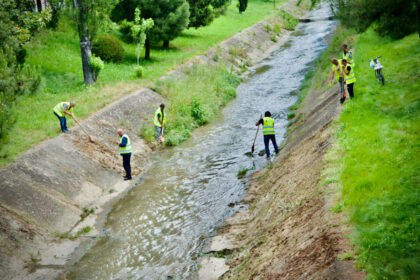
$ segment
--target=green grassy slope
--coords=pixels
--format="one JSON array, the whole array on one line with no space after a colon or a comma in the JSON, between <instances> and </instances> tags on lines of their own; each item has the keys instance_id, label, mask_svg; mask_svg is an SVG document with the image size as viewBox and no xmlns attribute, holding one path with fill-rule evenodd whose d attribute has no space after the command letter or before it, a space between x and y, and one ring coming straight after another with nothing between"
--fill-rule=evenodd
<instances>
[{"instance_id":1,"label":"green grassy slope","mask_svg":"<svg viewBox=\"0 0 420 280\"><path fill-rule=\"evenodd\" d=\"M347 103L339 119L337 136L338 152L342 156L338 165L341 169L342 203L349 212L354 229L353 240L357 246L357 263L368 272L371 279L414 279L420 275L420 218L420 184L420 144L420 43L417 33L397 41L379 37L371 29L359 36L354 51L356 59L355 73L357 77L354 101ZM384 73L386 82L385 86L379 85L374 76L374 71L369 68L369 59L382 54L381 62L385 66Z\"/></svg>"},{"instance_id":2,"label":"green grassy slope","mask_svg":"<svg viewBox=\"0 0 420 280\"><path fill-rule=\"evenodd\" d=\"M135 76L134 70L136 63L135 46L130 44L122 43L125 50L125 57L121 64L107 63L96 84L90 87L84 86L82 71L78 37L73 26L66 20L61 21L56 31L50 30L45 30L39 34L26 47L28 51L27 64L39 66L42 72L43 80L41 87L36 94L20 97L16 107L17 123L10 129L10 139L0 152L0 167L13 160L15 156L48 138L53 137L59 133L58 122L52 113L53 106L59 102L66 100L75 100L78 104L75 110L77 116L84 118L135 88L151 85L157 78L196 55L204 52L210 47L215 45L263 19L273 14L273 4L262 0L249 0L247 11L239 15L236 5L232 4L225 14L216 19L211 25L203 28L186 30L180 37L171 42L171 49L152 48L150 61L141 60L141 65L145 67L145 77L139 80ZM286 0L276 2L279 5ZM70 127L74 122L70 121Z\"/></svg>"}]
</instances>

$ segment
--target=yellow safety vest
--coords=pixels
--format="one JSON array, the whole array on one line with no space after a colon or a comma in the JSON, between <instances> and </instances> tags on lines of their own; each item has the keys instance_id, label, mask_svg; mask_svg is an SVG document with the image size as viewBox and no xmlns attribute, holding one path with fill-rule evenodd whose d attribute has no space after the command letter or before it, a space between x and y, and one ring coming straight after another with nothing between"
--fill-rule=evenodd
<instances>
[{"instance_id":1,"label":"yellow safety vest","mask_svg":"<svg viewBox=\"0 0 420 280\"><path fill-rule=\"evenodd\" d=\"M127 143L125 147L119 147L120 153L121 154L127 154L132 153L131 142L129 138L125 133L122 137L121 135L120 141L120 145L121 144L124 137L128 138L127 139Z\"/></svg>"},{"instance_id":2,"label":"yellow safety vest","mask_svg":"<svg viewBox=\"0 0 420 280\"><path fill-rule=\"evenodd\" d=\"M66 109L64 109L64 105L67 104L68 106L66 110L67 112L71 113L73 109L74 108L70 108L70 102L60 102L62 103L58 103L53 109L53 110L57 115L61 117L65 117L65 114L62 112Z\"/></svg>"},{"instance_id":3,"label":"yellow safety vest","mask_svg":"<svg viewBox=\"0 0 420 280\"><path fill-rule=\"evenodd\" d=\"M351 65L347 65L351 67L351 69L348 75L345 74L346 84L351 84L355 82L356 82L356 78L353 71L353 66Z\"/></svg>"},{"instance_id":4,"label":"yellow safety vest","mask_svg":"<svg viewBox=\"0 0 420 280\"><path fill-rule=\"evenodd\" d=\"M161 125L158 119L158 114L160 114L161 118L162 124L164 124L166 119L165 114L162 113L160 108L158 108L155 113L154 121L154 125L158 127L161 127Z\"/></svg>"},{"instance_id":5,"label":"yellow safety vest","mask_svg":"<svg viewBox=\"0 0 420 280\"><path fill-rule=\"evenodd\" d=\"M340 74L338 71L338 67L340 69L341 73L343 73L342 66L342 62L339 58L338 63L339 65L337 66L333 64L332 66L335 72L335 74L338 82L339 80L339 78L344 76L342 75L344 74Z\"/></svg>"},{"instance_id":6,"label":"yellow safety vest","mask_svg":"<svg viewBox=\"0 0 420 280\"><path fill-rule=\"evenodd\" d=\"M347 62L353 66L354 66L353 61L352 55L352 51L350 50L346 53L345 54L343 50L343 54L342 58L346 60ZM351 58L350 56L351 53Z\"/></svg>"},{"instance_id":7,"label":"yellow safety vest","mask_svg":"<svg viewBox=\"0 0 420 280\"><path fill-rule=\"evenodd\" d=\"M274 129L274 119L270 117L264 117L263 120L263 135L273 135L275 134Z\"/></svg>"}]
</instances>

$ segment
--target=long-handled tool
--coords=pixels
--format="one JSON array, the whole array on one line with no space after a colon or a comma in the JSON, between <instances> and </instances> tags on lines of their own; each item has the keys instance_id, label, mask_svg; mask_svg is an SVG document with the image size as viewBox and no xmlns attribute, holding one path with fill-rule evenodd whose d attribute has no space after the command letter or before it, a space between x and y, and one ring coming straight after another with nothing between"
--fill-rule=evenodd
<instances>
[{"instance_id":1,"label":"long-handled tool","mask_svg":"<svg viewBox=\"0 0 420 280\"><path fill-rule=\"evenodd\" d=\"M256 134L254 139L252 147L252 151L251 154L254 152L255 148L255 144L256 140L259 130L259 126L258 124ZM261 113L260 120L262 118L262 114Z\"/></svg>"},{"instance_id":2,"label":"long-handled tool","mask_svg":"<svg viewBox=\"0 0 420 280\"><path fill-rule=\"evenodd\" d=\"M82 130L88 137L90 142L94 143L94 142L93 138L89 135L81 124L74 118L75 122L79 125Z\"/></svg>"}]
</instances>

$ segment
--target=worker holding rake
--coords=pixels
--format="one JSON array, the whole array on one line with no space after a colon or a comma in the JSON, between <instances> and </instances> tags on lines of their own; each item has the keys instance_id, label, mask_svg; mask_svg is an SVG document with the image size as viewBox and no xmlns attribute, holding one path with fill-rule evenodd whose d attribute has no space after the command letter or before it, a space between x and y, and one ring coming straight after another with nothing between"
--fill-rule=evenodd
<instances>
[{"instance_id":1,"label":"worker holding rake","mask_svg":"<svg viewBox=\"0 0 420 280\"><path fill-rule=\"evenodd\" d=\"M59 119L62 133L69 133L67 126L66 118L66 114L72 117L76 123L80 126L82 130L88 137L90 142L94 142L93 138L89 135L79 121L78 121L73 112L73 108L77 105L76 104L73 100L69 102L61 102L56 105L53 109L53 112L55 116Z\"/></svg>"},{"instance_id":2,"label":"worker holding rake","mask_svg":"<svg viewBox=\"0 0 420 280\"><path fill-rule=\"evenodd\" d=\"M270 140L273 144L276 154L278 154L279 150L276 141L275 137L274 124L274 120L275 119L271 118L271 113L267 110L264 115L264 118L261 118L256 124L258 127L261 123L263 126L263 133L265 149L267 159L271 158L270 157L270 153L269 144Z\"/></svg>"}]
</instances>

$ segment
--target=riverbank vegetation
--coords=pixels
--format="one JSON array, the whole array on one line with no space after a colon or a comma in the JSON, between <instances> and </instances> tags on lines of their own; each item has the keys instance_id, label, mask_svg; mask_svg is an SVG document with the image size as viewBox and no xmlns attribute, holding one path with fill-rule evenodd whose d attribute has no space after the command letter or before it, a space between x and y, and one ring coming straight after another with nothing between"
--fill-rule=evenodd
<instances>
[{"instance_id":1,"label":"riverbank vegetation","mask_svg":"<svg viewBox=\"0 0 420 280\"><path fill-rule=\"evenodd\" d=\"M337 124L337 152L340 156L339 165L340 180L342 187L341 202L345 210L349 212L354 229L353 241L357 246L357 264L368 272L371 279L414 279L420 274L419 255L420 220L418 214L420 210L419 177L420 166L418 158L420 138L419 134L420 128L420 78L418 74L420 67L420 48L418 34L413 34L396 41L380 37L372 28L359 36L354 51L355 55L357 80L355 88L356 98L346 105ZM385 86L381 86L375 79L373 70L368 67L369 59L382 55L381 62L384 66Z\"/></svg>"},{"instance_id":2,"label":"riverbank vegetation","mask_svg":"<svg viewBox=\"0 0 420 280\"><path fill-rule=\"evenodd\" d=\"M335 178L327 178L325 182L337 182L340 187L339 202L332 208L333 212L345 211L353 228L351 238L356 250L350 253L358 268L368 272L368 279L415 279L420 273L419 257L420 233L418 213L420 209L419 178L420 165L418 159L419 150L420 90L420 78L418 74L420 67L420 48L418 34L414 33L397 40L392 36L382 37L375 24L362 33L343 27L338 28L330 46L318 59L313 70L309 72L301 90L300 101L293 108L299 107L308 90L326 90L331 87L327 83L331 68L330 58L335 57L340 58L341 45L345 43L353 46L355 61L355 73L357 80L355 87L355 98L345 103L340 117L336 123L335 144L328 157L333 162ZM380 85L375 78L374 70L369 67L369 60L382 55L381 62L384 66L385 86Z\"/></svg>"},{"instance_id":3,"label":"riverbank vegetation","mask_svg":"<svg viewBox=\"0 0 420 280\"><path fill-rule=\"evenodd\" d=\"M78 117L82 119L122 96L129 93L138 88L152 86L156 80L172 69L217 44L274 13L272 2L261 0L249 0L247 10L240 14L237 7L233 4L229 6L216 18L209 25L196 29L192 28L186 29L166 47L156 43L151 45L152 53L149 60L140 59L141 74L142 78L138 77L139 69L137 65L136 44L125 42L122 34L113 27L113 23L105 24L98 29L98 39L103 33L108 33L117 39L125 53L121 62L106 62L95 84L87 87L83 82L79 42L76 28L74 24L65 14L61 16L55 27L41 30L30 42L24 45L26 52L25 67L32 68L36 66L41 75L40 85L29 94L19 95L10 110L13 108L13 122L7 128L9 137L2 139L2 145L0 149L0 167L12 161L18 154L59 133L57 122L52 113L52 108L59 102L67 100L74 100L77 104L75 112ZM285 1L276 1L276 5L280 5ZM71 127L74 122L69 121Z\"/></svg>"},{"instance_id":4,"label":"riverbank vegetation","mask_svg":"<svg viewBox=\"0 0 420 280\"><path fill-rule=\"evenodd\" d=\"M189 137L192 130L201 125L208 123L219 111L219 109L232 99L236 97L236 88L240 82L240 78L230 72L224 65L220 64L216 66L200 65L195 65L188 71L188 75L175 81L171 79L166 81L158 81L156 90L162 94L170 103L166 111L168 120L164 128L169 132L165 136L166 141L165 144L169 146L177 145ZM148 141L155 142L155 134L154 127L150 126L144 126L139 134ZM151 115L149 123L153 123Z\"/></svg>"}]
</instances>

